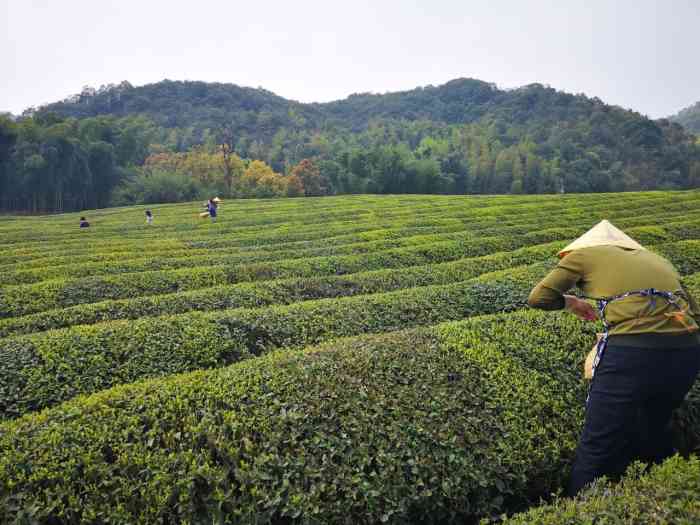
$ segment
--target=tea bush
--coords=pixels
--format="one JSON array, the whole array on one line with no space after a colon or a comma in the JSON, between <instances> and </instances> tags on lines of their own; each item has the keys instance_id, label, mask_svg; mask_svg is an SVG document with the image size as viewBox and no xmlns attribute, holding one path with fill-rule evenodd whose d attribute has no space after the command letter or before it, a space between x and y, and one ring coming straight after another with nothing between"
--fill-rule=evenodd
<instances>
[{"instance_id":1,"label":"tea bush","mask_svg":"<svg viewBox=\"0 0 700 525\"><path fill-rule=\"evenodd\" d=\"M568 475L583 418L586 385L580 368L600 326L582 323L569 314L524 310L528 290L555 264L556 251L598 221L607 217L637 240L675 262L692 294L700 295L700 192L650 192L621 194L534 196L354 196L223 203L218 224L196 218L200 203L156 207L154 226L144 225L142 207L87 211L92 227L84 232L76 227L78 214L0 219L0 523L28 524L119 523L311 523L470 523L508 519L515 523L696 522L697 460L674 460L642 477L637 470L620 486L602 484L579 500L555 500L551 505L514 515L560 491ZM700 381L673 417L676 444L683 453L700 452Z\"/></svg>"},{"instance_id":2,"label":"tea bush","mask_svg":"<svg viewBox=\"0 0 700 525\"><path fill-rule=\"evenodd\" d=\"M328 523L385 522L455 523L523 508L560 487L567 474L582 419L585 388L579 366L595 329L566 315L526 311L466 320L428 328L353 338L298 352L275 352L223 368L113 388L0 426L0 517L8 521L24 515L40 523L61 515L63 522L176 523L228 522L275 523L286 519Z\"/></svg>"},{"instance_id":3,"label":"tea bush","mask_svg":"<svg viewBox=\"0 0 700 525\"><path fill-rule=\"evenodd\" d=\"M289 279L245 282L234 285L204 288L170 294L84 304L12 318L0 319L0 337L115 319L136 319L140 317L182 313L195 310L205 311L292 303L305 300L375 293L419 286L440 285L467 280L480 274L553 259L552 254L565 245L559 241L480 257L461 259L444 263L393 269L381 269L338 276L293 278Z\"/></svg>"},{"instance_id":4,"label":"tea bush","mask_svg":"<svg viewBox=\"0 0 700 525\"><path fill-rule=\"evenodd\" d=\"M539 507L524 514L518 515L504 521L507 525L559 525L563 524L582 525L597 523L620 525L649 524L664 525L673 523L688 524L700 522L700 501L697 496L700 492L700 461L696 456L687 461L679 457L673 457L660 466L654 466L648 474L640 467L631 468L626 477L618 485L600 481L577 499L561 499L550 505Z\"/></svg>"},{"instance_id":5,"label":"tea bush","mask_svg":"<svg viewBox=\"0 0 700 525\"><path fill-rule=\"evenodd\" d=\"M0 418L12 417L53 405L79 394L92 392L143 378L227 364L249 355L259 355L278 348L304 346L337 337L394 330L411 326L432 324L448 319L459 319L467 316L511 310L523 306L532 283L545 273L545 268L541 264L446 286L419 287L402 291L338 299L311 301L286 306L250 309L236 309L207 314L199 313L124 321L114 321L88 326L81 326L0 340Z\"/></svg>"}]
</instances>

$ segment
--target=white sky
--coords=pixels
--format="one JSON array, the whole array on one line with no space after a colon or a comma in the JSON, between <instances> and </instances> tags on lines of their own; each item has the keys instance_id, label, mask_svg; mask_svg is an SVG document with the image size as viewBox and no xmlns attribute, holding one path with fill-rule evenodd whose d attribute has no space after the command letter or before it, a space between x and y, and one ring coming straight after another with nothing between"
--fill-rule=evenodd
<instances>
[{"instance_id":1,"label":"white sky","mask_svg":"<svg viewBox=\"0 0 700 525\"><path fill-rule=\"evenodd\" d=\"M700 0L480 0L427 0L423 1L371 0L247 0L136 0L0 0L0 109L18 113L29 106L58 100L80 91L83 85L95 86L127 80L136 85L168 79L216 81L265 88L285 97L307 102L335 100L356 92L382 92L411 89L420 85L436 85L458 77L473 77L509 88L537 81L565 91L588 94L656 118L668 115L700 99L700 45Z\"/></svg>"}]
</instances>

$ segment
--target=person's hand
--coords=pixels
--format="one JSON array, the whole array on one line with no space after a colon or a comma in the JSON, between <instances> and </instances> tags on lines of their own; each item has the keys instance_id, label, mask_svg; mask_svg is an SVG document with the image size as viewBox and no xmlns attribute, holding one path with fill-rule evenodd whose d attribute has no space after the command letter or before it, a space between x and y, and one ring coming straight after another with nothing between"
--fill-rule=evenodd
<instances>
[{"instance_id":1,"label":"person's hand","mask_svg":"<svg viewBox=\"0 0 700 525\"><path fill-rule=\"evenodd\" d=\"M597 317L596 311L592 305L586 301L572 295L564 295L565 303L565 309L578 317L579 319L587 321L595 321Z\"/></svg>"}]
</instances>

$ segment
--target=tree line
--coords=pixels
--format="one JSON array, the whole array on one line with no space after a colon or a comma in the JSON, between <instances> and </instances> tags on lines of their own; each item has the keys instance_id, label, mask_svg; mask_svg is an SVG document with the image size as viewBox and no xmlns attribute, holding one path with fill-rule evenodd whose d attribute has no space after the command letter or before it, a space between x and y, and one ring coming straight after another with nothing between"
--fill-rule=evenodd
<instances>
[{"instance_id":1,"label":"tree line","mask_svg":"<svg viewBox=\"0 0 700 525\"><path fill-rule=\"evenodd\" d=\"M665 120L655 121L584 96L565 94L538 84L507 92L476 80L457 80L445 85L385 95L361 94L330 104L302 104L288 101L265 91L218 84L167 82L136 88L126 84L85 91L65 101L25 113L16 121L0 116L0 209L7 211L65 211L143 202L168 202L216 196L241 198L360 193L436 193L459 194L594 192L691 188L700 186L700 145L680 126Z\"/></svg>"}]
</instances>

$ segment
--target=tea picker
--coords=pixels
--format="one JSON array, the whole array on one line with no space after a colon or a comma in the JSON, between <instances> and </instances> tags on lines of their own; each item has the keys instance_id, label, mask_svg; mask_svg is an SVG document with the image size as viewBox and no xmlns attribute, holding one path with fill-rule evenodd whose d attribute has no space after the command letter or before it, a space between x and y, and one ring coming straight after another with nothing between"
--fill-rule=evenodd
<instances>
[{"instance_id":1,"label":"tea picker","mask_svg":"<svg viewBox=\"0 0 700 525\"><path fill-rule=\"evenodd\" d=\"M700 316L700 309L681 283L678 272L668 260L649 251L605 219L559 252L560 262L531 292L528 301L530 307L548 310L564 309L589 322L600 317L604 330L586 361L587 374L591 379L583 431L578 446L568 491L572 496L600 476L617 477L634 461L660 462L675 453L668 426L673 410L678 407L693 384L700 369L700 340L697 320ZM583 291L583 299L566 293L575 285Z\"/></svg>"},{"instance_id":2,"label":"tea picker","mask_svg":"<svg viewBox=\"0 0 700 525\"><path fill-rule=\"evenodd\" d=\"M200 213L199 216L201 218L205 218L210 217L212 222L216 222L217 215L219 206L222 201L219 197L217 197L208 200L204 205L206 211Z\"/></svg>"}]
</instances>

